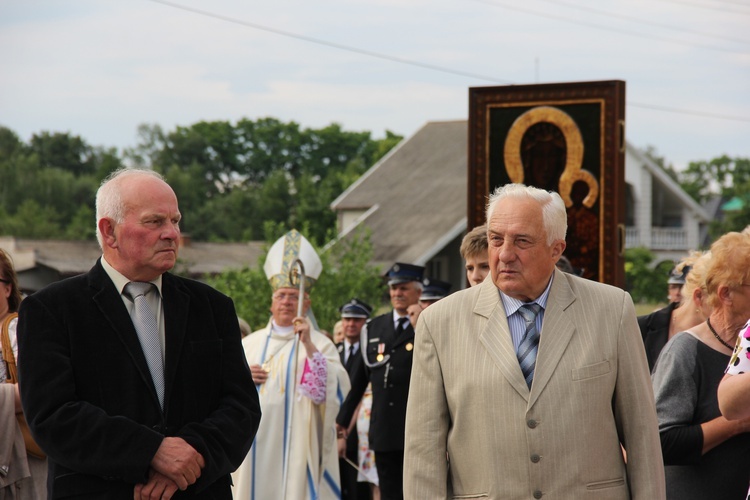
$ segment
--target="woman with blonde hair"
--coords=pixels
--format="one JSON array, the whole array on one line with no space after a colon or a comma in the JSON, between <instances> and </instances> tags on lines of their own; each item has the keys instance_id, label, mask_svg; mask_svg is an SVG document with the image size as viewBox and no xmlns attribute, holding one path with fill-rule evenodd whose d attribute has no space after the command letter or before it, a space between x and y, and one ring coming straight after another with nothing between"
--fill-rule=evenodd
<instances>
[{"instance_id":1,"label":"woman with blonde hair","mask_svg":"<svg viewBox=\"0 0 750 500\"><path fill-rule=\"evenodd\" d=\"M721 415L717 398L717 389L733 350L733 344L739 330L750 316L750 274L750 236L737 233L726 233L712 245L710 255L704 257L705 273L695 288L711 311L706 321L677 334L669 341L660 354L652 375L663 455L667 488L667 498L684 500L714 498L744 500L750 478L750 469L746 466L750 458L750 419L731 421ZM694 267L689 276L699 280Z\"/></svg>"}]
</instances>

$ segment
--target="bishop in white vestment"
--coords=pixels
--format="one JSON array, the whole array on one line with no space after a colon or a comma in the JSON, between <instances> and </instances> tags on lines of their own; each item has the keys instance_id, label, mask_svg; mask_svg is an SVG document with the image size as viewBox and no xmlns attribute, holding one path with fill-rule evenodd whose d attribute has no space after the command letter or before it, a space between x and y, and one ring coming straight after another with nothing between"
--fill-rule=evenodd
<instances>
[{"instance_id":1,"label":"bishop in white vestment","mask_svg":"<svg viewBox=\"0 0 750 500\"><path fill-rule=\"evenodd\" d=\"M292 231L274 244L267 258L265 270L273 289L271 310L272 318L268 325L245 338L242 343L259 394L263 416L251 450L241 466L233 475L233 495L236 500L313 500L341 499L335 420L340 405L349 390L350 383L335 346L328 337L314 329L304 313L309 307L309 296L300 297L299 289L293 286L290 269L296 259L303 260L306 272L306 291L320 274L319 260L309 244L298 232Z\"/></svg>"}]
</instances>

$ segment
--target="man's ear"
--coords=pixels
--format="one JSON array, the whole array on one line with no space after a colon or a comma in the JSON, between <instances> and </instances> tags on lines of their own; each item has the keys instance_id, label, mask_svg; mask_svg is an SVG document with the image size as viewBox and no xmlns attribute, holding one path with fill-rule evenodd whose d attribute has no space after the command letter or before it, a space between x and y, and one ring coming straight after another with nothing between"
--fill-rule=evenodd
<instances>
[{"instance_id":1,"label":"man's ear","mask_svg":"<svg viewBox=\"0 0 750 500\"><path fill-rule=\"evenodd\" d=\"M552 251L553 257L556 261L562 256L564 251L566 247L566 243L565 240L555 240L552 245Z\"/></svg>"},{"instance_id":2,"label":"man's ear","mask_svg":"<svg viewBox=\"0 0 750 500\"><path fill-rule=\"evenodd\" d=\"M98 221L98 228L100 233L102 237L102 241L103 245L108 246L114 248L117 246L117 239L115 233L115 226L113 222L110 218L104 217Z\"/></svg>"}]
</instances>

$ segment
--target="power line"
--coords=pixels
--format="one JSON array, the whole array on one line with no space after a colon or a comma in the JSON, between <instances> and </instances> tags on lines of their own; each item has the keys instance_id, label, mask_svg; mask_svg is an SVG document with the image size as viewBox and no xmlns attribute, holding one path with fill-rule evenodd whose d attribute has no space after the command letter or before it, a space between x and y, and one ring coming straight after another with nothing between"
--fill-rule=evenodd
<instances>
[{"instance_id":1,"label":"power line","mask_svg":"<svg viewBox=\"0 0 750 500\"><path fill-rule=\"evenodd\" d=\"M659 23L627 15L619 14L595 8L583 6L561 0L539 0L541 1L553 4L561 5L575 9L608 17L630 21L642 24L691 34L695 34L727 41L750 45L750 41L706 32L692 29Z\"/></svg>"},{"instance_id":2,"label":"power line","mask_svg":"<svg viewBox=\"0 0 750 500\"><path fill-rule=\"evenodd\" d=\"M750 123L750 118L737 116L719 114L694 110L690 110L663 106L629 101L625 104L628 106L669 112L681 114L714 118L744 122Z\"/></svg>"},{"instance_id":3,"label":"power line","mask_svg":"<svg viewBox=\"0 0 750 500\"><path fill-rule=\"evenodd\" d=\"M705 9L713 11L720 11L743 15L750 16L750 12L746 11L733 9L728 7L723 7L719 5L716 5L716 2L710 4L703 4L699 3L689 2L678 0L656 0L667 3L671 3L679 5L692 7ZM727 2L737 5L742 5L746 7L748 6L740 2Z\"/></svg>"},{"instance_id":4,"label":"power line","mask_svg":"<svg viewBox=\"0 0 750 500\"><path fill-rule=\"evenodd\" d=\"M229 17L163 0L150 0L150 1L197 14L259 30L268 32L316 44L360 54L385 60L461 76L498 83L510 84L514 82L489 76L471 73L422 62L402 58L325 40L298 34Z\"/></svg>"},{"instance_id":5,"label":"power line","mask_svg":"<svg viewBox=\"0 0 750 500\"><path fill-rule=\"evenodd\" d=\"M164 0L150 0L150 1L197 14L267 32L337 49L399 63L451 74L484 80L495 83L508 84L515 84L515 82L490 76L480 75L430 64L413 61L346 45L332 42L252 23L206 11L185 6ZM627 106L649 109L696 116L746 122L750 122L750 118L737 116L724 115L706 112L633 102L626 102Z\"/></svg>"},{"instance_id":6,"label":"power line","mask_svg":"<svg viewBox=\"0 0 750 500\"><path fill-rule=\"evenodd\" d=\"M616 32L632 36L651 39L711 50L748 55L747 51L693 43L673 39L650 34L639 33L627 30L615 28L573 19L563 16L556 15L516 6L494 0L472 0L472 1L488 5L531 14L534 15L568 22L609 32Z\"/></svg>"}]
</instances>

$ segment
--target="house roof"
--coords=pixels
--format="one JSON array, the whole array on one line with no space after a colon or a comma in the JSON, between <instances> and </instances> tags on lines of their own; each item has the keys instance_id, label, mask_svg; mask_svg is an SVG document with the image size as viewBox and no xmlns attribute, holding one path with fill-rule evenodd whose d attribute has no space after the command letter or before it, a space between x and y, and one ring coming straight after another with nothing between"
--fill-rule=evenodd
<instances>
[{"instance_id":1,"label":"house roof","mask_svg":"<svg viewBox=\"0 0 750 500\"><path fill-rule=\"evenodd\" d=\"M403 141L330 204L334 210L367 210L342 237L347 237L355 227L365 225L375 234L373 264L386 268L397 261L423 265L449 241L462 233L466 226L467 170L467 152L468 136L467 121L429 122L408 139Z\"/></svg>"},{"instance_id":2,"label":"house roof","mask_svg":"<svg viewBox=\"0 0 750 500\"><path fill-rule=\"evenodd\" d=\"M330 205L336 211L361 211L365 212L349 227L344 229L338 238L346 238L358 227L365 226L371 230L374 256L371 263L386 268L396 261L424 265L451 241L462 234L466 229L468 162L468 122L464 120L439 122L428 122L412 136L404 140L363 175ZM706 210L685 193L669 175L638 149L627 143L627 148L655 179L705 222L711 220Z\"/></svg>"},{"instance_id":3,"label":"house roof","mask_svg":"<svg viewBox=\"0 0 750 500\"><path fill-rule=\"evenodd\" d=\"M55 270L65 277L87 272L101 255L101 250L96 241L35 240L1 237L0 246L11 254L18 272L25 271L41 265ZM186 269L189 276L198 277L208 274L215 274L228 269L237 269L248 266L254 266L260 257L265 254L266 246L264 242L235 243L215 243L189 242L180 246L177 269Z\"/></svg>"}]
</instances>

